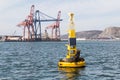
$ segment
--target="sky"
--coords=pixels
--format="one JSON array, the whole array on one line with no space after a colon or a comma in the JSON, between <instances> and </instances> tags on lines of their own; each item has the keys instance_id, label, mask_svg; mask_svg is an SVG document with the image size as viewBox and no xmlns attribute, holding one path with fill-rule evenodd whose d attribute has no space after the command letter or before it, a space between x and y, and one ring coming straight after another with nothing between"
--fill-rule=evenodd
<instances>
[{"instance_id":1,"label":"sky","mask_svg":"<svg viewBox=\"0 0 120 80\"><path fill-rule=\"evenodd\" d=\"M17 27L16 25L25 19L26 19L27 15L29 14L31 5L35 5L35 10L39 10L51 16L56 18L57 14L57 13L60 9L61 13L61 17L63 20L60 24L61 34L66 34L67 32L69 22L68 20L69 18L68 13L72 12L75 14L74 17L75 26L77 33L78 31L95 30L103 30L107 27L116 26L120 27L120 0L12 0L1 0L0 3L0 35L14 35L14 34L18 35L22 35L22 33L23 27ZM49 25L55 22L53 22L46 24L42 23L42 30L44 30L44 27Z\"/></svg>"}]
</instances>

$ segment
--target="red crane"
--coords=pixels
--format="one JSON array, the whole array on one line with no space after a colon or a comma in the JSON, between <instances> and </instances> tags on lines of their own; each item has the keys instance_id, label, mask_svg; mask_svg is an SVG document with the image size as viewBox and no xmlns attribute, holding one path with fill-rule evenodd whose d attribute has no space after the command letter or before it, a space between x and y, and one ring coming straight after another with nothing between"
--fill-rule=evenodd
<instances>
[{"instance_id":1,"label":"red crane","mask_svg":"<svg viewBox=\"0 0 120 80\"><path fill-rule=\"evenodd\" d=\"M45 32L47 32L47 29L52 29L51 34L51 38L54 39L60 39L60 26L59 28L60 24L60 21L61 11L58 11L57 19L56 22L50 25L45 28Z\"/></svg>"},{"instance_id":2,"label":"red crane","mask_svg":"<svg viewBox=\"0 0 120 80\"><path fill-rule=\"evenodd\" d=\"M33 41L38 41L42 40L41 33L42 35L41 30L41 22L56 21L56 22L51 25L47 26L45 31L46 31L47 34L47 29L52 29L51 35L52 33L52 38L53 40L53 36L54 34L54 39L59 39L60 41L60 30L59 25L60 27L60 21L62 21L62 19L60 19L61 13L61 11L58 12L57 19L49 16L46 14L38 10L37 9L35 13L34 10L35 9L34 5L32 5L30 11L30 12L26 19L17 25L17 26L21 26L19 27L23 26L24 27L23 34L23 40L26 41L24 40ZM27 36L27 38L24 37ZM27 27L27 31L26 29ZM29 33L26 33L27 32Z\"/></svg>"},{"instance_id":3,"label":"red crane","mask_svg":"<svg viewBox=\"0 0 120 80\"><path fill-rule=\"evenodd\" d=\"M18 26L23 26L24 27L23 34L23 39L25 40L26 31L26 27L28 29L27 32L28 30L27 37L28 35L28 40L32 39L34 35L34 28L33 23L34 9L34 5L32 5L30 10L30 14L26 17L28 18L26 19L17 25Z\"/></svg>"}]
</instances>

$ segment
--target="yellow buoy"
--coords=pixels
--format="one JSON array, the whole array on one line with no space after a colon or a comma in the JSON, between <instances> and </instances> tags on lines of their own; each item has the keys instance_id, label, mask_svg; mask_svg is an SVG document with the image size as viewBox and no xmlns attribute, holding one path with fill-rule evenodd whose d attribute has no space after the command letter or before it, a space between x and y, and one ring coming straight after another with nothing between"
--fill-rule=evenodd
<instances>
[{"instance_id":1,"label":"yellow buoy","mask_svg":"<svg viewBox=\"0 0 120 80\"><path fill-rule=\"evenodd\" d=\"M70 22L68 32L68 39L67 50L67 54L65 58L59 60L61 61L58 62L58 66L61 67L75 67L73 68L80 67L84 67L85 66L85 62L84 58L81 58L80 55L80 49L79 51L76 47L76 35L74 25L73 18L74 14L72 13L69 14L70 18Z\"/></svg>"},{"instance_id":2,"label":"yellow buoy","mask_svg":"<svg viewBox=\"0 0 120 80\"><path fill-rule=\"evenodd\" d=\"M70 67L74 68L74 67L78 68L86 66L85 65L85 61L80 61L76 62L59 62L58 66L59 64L59 67Z\"/></svg>"}]
</instances>

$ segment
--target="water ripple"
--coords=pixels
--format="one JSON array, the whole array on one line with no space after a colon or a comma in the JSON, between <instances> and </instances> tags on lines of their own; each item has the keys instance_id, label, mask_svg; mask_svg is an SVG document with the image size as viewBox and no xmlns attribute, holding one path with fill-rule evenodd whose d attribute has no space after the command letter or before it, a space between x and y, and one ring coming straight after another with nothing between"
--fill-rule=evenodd
<instances>
[{"instance_id":1,"label":"water ripple","mask_svg":"<svg viewBox=\"0 0 120 80\"><path fill-rule=\"evenodd\" d=\"M120 57L119 59L120 53L120 42L110 42L98 41L100 42L92 41L80 41L82 42L77 42L77 47L82 50L81 56L85 58L87 64L85 68L70 68L65 69L65 68L62 69L58 68L57 63L61 57L62 58L65 57L66 53L66 48L64 45L67 43L65 42L30 42L32 43L26 42L19 42L21 43L13 42L7 43L1 42L0 45L0 80L120 80Z\"/></svg>"}]
</instances>

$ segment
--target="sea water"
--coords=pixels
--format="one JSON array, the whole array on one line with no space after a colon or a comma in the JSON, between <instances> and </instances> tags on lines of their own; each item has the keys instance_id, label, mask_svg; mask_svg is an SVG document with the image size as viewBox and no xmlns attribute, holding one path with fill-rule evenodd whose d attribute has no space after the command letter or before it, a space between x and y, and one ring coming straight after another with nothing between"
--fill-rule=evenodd
<instances>
[{"instance_id":1,"label":"sea water","mask_svg":"<svg viewBox=\"0 0 120 80\"><path fill-rule=\"evenodd\" d=\"M81 56L84 57L84 58L86 62L86 67L84 68L58 68L58 66L57 64L59 60L60 59L65 57L67 49L66 48L65 44L67 44L67 42L0 42L0 80L120 80L120 41L80 41L78 42L77 43L77 48L81 50Z\"/></svg>"}]
</instances>

